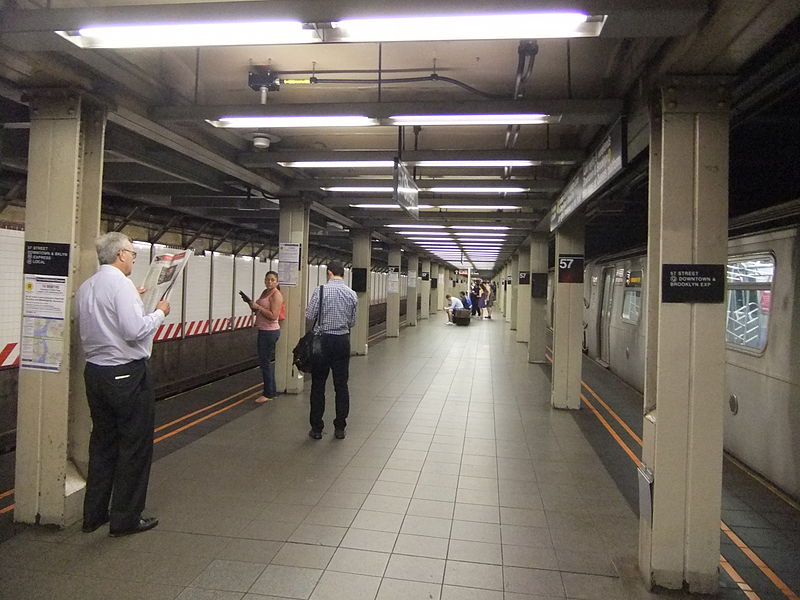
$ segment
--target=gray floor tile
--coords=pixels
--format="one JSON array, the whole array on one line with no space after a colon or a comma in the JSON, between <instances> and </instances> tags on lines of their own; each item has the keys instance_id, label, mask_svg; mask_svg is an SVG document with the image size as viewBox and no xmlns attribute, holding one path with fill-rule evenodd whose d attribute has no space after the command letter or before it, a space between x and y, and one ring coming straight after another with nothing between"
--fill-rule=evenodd
<instances>
[{"instance_id":1,"label":"gray floor tile","mask_svg":"<svg viewBox=\"0 0 800 600\"><path fill-rule=\"evenodd\" d=\"M394 553L412 555L433 558L446 558L448 548L449 538L443 537L434 537L418 535L411 535L402 533L398 535L396 543L394 546Z\"/></svg>"},{"instance_id":2,"label":"gray floor tile","mask_svg":"<svg viewBox=\"0 0 800 600\"><path fill-rule=\"evenodd\" d=\"M434 584L384 578L381 583L376 600L439 600L442 586L439 584Z\"/></svg>"},{"instance_id":3,"label":"gray floor tile","mask_svg":"<svg viewBox=\"0 0 800 600\"><path fill-rule=\"evenodd\" d=\"M403 522L404 515L400 514L365 510L362 508L356 516L352 524L353 528L398 533Z\"/></svg>"},{"instance_id":4,"label":"gray floor tile","mask_svg":"<svg viewBox=\"0 0 800 600\"><path fill-rule=\"evenodd\" d=\"M364 550L360 550L340 547L336 551L327 567L328 571L337 571L382 577L390 556L388 553L383 553Z\"/></svg>"},{"instance_id":5,"label":"gray floor tile","mask_svg":"<svg viewBox=\"0 0 800 600\"><path fill-rule=\"evenodd\" d=\"M269 565L248 591L255 594L284 596L289 598L308 599L322 574L322 570L278 565Z\"/></svg>"},{"instance_id":6,"label":"gray floor tile","mask_svg":"<svg viewBox=\"0 0 800 600\"><path fill-rule=\"evenodd\" d=\"M521 546L502 544L502 561L505 566L509 566L540 569L557 570L559 567L555 549L546 547Z\"/></svg>"},{"instance_id":7,"label":"gray floor tile","mask_svg":"<svg viewBox=\"0 0 800 600\"><path fill-rule=\"evenodd\" d=\"M243 539L232 539L228 543L217 555L215 558L226 560L251 562L264 564L268 564L281 548L284 543L278 541Z\"/></svg>"},{"instance_id":8,"label":"gray floor tile","mask_svg":"<svg viewBox=\"0 0 800 600\"><path fill-rule=\"evenodd\" d=\"M501 542L500 529L500 525L496 524L454 520L452 525L451 534L451 538L454 539L492 543L498 544Z\"/></svg>"},{"instance_id":9,"label":"gray floor tile","mask_svg":"<svg viewBox=\"0 0 800 600\"><path fill-rule=\"evenodd\" d=\"M325 571L320 579L311 596L311 600L374 600L381 581L381 578L350 573Z\"/></svg>"},{"instance_id":10,"label":"gray floor tile","mask_svg":"<svg viewBox=\"0 0 800 600\"><path fill-rule=\"evenodd\" d=\"M456 503L453 515L454 520L467 521L485 523L500 524L500 509L496 506L492 506L472 504Z\"/></svg>"},{"instance_id":11,"label":"gray floor tile","mask_svg":"<svg viewBox=\"0 0 800 600\"><path fill-rule=\"evenodd\" d=\"M500 544L496 544L481 542L451 539L449 544L448 555L449 560L494 564L498 565L503 564L503 558Z\"/></svg>"},{"instance_id":12,"label":"gray floor tile","mask_svg":"<svg viewBox=\"0 0 800 600\"><path fill-rule=\"evenodd\" d=\"M430 517L407 515L403 523L401 529L401 533L413 535L424 535L434 537L449 538L452 524L452 521L448 519L442 519Z\"/></svg>"},{"instance_id":13,"label":"gray floor tile","mask_svg":"<svg viewBox=\"0 0 800 600\"><path fill-rule=\"evenodd\" d=\"M369 494L361 507L363 510L403 514L405 514L409 507L410 499L401 497L377 495Z\"/></svg>"},{"instance_id":14,"label":"gray floor tile","mask_svg":"<svg viewBox=\"0 0 800 600\"><path fill-rule=\"evenodd\" d=\"M214 560L191 583L190 587L230 591L237 591L246 592L264 570L267 565L246 562L225 560Z\"/></svg>"},{"instance_id":15,"label":"gray floor tile","mask_svg":"<svg viewBox=\"0 0 800 600\"><path fill-rule=\"evenodd\" d=\"M244 594L240 592L230 592L215 590L209 590L198 588L187 588L174 600L242 600Z\"/></svg>"},{"instance_id":16,"label":"gray floor tile","mask_svg":"<svg viewBox=\"0 0 800 600\"><path fill-rule=\"evenodd\" d=\"M560 572L556 571L510 567L504 567L503 572L505 591L517 593L526 593L559 597L563 597L565 592ZM609 600L616 596L608 596L605 600Z\"/></svg>"},{"instance_id":17,"label":"gray floor tile","mask_svg":"<svg viewBox=\"0 0 800 600\"><path fill-rule=\"evenodd\" d=\"M415 498L411 500L406 513L413 516L423 516L447 519L453 518L454 503L452 502Z\"/></svg>"},{"instance_id":18,"label":"gray floor tile","mask_svg":"<svg viewBox=\"0 0 800 600\"><path fill-rule=\"evenodd\" d=\"M385 577L406 580L441 584L443 577L446 560L397 554L393 554L390 559L385 572Z\"/></svg>"},{"instance_id":19,"label":"gray floor tile","mask_svg":"<svg viewBox=\"0 0 800 600\"><path fill-rule=\"evenodd\" d=\"M321 569L325 569L335 551L334 547L294 543L285 543L273 559L272 564L303 567Z\"/></svg>"},{"instance_id":20,"label":"gray floor tile","mask_svg":"<svg viewBox=\"0 0 800 600\"><path fill-rule=\"evenodd\" d=\"M503 590L503 571L501 566L448 560L446 566L444 583L449 585L465 587L473 587L497 590Z\"/></svg>"},{"instance_id":21,"label":"gray floor tile","mask_svg":"<svg viewBox=\"0 0 800 600\"><path fill-rule=\"evenodd\" d=\"M419 474L416 470L404 470L384 468L379 475L378 480L399 483L414 484L418 481Z\"/></svg>"},{"instance_id":22,"label":"gray floor tile","mask_svg":"<svg viewBox=\"0 0 800 600\"><path fill-rule=\"evenodd\" d=\"M384 552L391 552L398 534L388 532L364 530L350 528L340 543L341 547Z\"/></svg>"},{"instance_id":23,"label":"gray floor tile","mask_svg":"<svg viewBox=\"0 0 800 600\"><path fill-rule=\"evenodd\" d=\"M314 544L328 546L338 546L347 531L346 527L337 527L325 525L302 524L293 532L288 541L307 544Z\"/></svg>"},{"instance_id":24,"label":"gray floor tile","mask_svg":"<svg viewBox=\"0 0 800 600\"><path fill-rule=\"evenodd\" d=\"M502 591L464 587L460 587L448 585L444 585L442 591L441 600L504 600L504 595Z\"/></svg>"},{"instance_id":25,"label":"gray floor tile","mask_svg":"<svg viewBox=\"0 0 800 600\"><path fill-rule=\"evenodd\" d=\"M357 512L355 509L321 506L314 507L305 520L305 523L312 524L345 527L349 527Z\"/></svg>"}]
</instances>

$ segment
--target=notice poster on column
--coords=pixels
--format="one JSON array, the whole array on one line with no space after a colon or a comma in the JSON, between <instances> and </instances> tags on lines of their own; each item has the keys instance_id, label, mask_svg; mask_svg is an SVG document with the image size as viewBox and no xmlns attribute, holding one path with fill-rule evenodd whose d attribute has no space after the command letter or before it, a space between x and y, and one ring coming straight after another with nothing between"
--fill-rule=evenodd
<instances>
[{"instance_id":1,"label":"notice poster on column","mask_svg":"<svg viewBox=\"0 0 800 600\"><path fill-rule=\"evenodd\" d=\"M301 243L279 243L278 268L278 279L280 285L291 287L299 285Z\"/></svg>"},{"instance_id":2,"label":"notice poster on column","mask_svg":"<svg viewBox=\"0 0 800 600\"><path fill-rule=\"evenodd\" d=\"M23 287L23 305L20 353L20 368L56 372L60 371L63 359L66 321L66 302L69 266L70 245L46 242L26 242Z\"/></svg>"},{"instance_id":3,"label":"notice poster on column","mask_svg":"<svg viewBox=\"0 0 800 600\"><path fill-rule=\"evenodd\" d=\"M389 271L387 274L387 278L386 289L387 293L400 293L400 266L389 266Z\"/></svg>"}]
</instances>

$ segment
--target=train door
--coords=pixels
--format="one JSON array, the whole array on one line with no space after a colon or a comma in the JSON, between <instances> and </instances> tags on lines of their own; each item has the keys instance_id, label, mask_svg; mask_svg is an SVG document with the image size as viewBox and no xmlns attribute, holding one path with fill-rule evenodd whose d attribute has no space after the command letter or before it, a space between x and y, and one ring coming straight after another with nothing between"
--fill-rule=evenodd
<instances>
[{"instance_id":1,"label":"train door","mask_svg":"<svg viewBox=\"0 0 800 600\"><path fill-rule=\"evenodd\" d=\"M612 311L614 282L615 272L613 268L605 268L603 271L603 282L600 297L598 300L598 306L600 313L600 317L598 320L598 333L600 360L606 364L610 364L610 326Z\"/></svg>"}]
</instances>

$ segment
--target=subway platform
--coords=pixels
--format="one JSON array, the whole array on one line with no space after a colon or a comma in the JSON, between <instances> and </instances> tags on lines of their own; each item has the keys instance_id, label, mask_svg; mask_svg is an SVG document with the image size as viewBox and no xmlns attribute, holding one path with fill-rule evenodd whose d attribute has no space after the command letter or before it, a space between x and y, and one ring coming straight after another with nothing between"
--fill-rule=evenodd
<instances>
[{"instance_id":1,"label":"subway platform","mask_svg":"<svg viewBox=\"0 0 800 600\"><path fill-rule=\"evenodd\" d=\"M160 518L157 529L125 538L109 538L107 526L85 535L78 524L62 531L28 527L0 546L0 599L26 599L335 600L516 600L684 598L681 593L656 594L645 591L637 570L638 518L628 490L621 490L606 452L598 444L613 444L610 437L593 439L585 430L589 411L555 411L549 407L549 366L527 364L525 344L515 343L503 319L473 320L470 327L446 327L441 313L371 347L368 356L351 359L351 411L345 440L334 440L332 422L333 395L329 388L325 435L319 442L308 438L308 392L298 396L285 395L264 406L241 411L225 423L163 453L153 464L147 514ZM719 598L747 598L724 574Z\"/></svg>"}]
</instances>

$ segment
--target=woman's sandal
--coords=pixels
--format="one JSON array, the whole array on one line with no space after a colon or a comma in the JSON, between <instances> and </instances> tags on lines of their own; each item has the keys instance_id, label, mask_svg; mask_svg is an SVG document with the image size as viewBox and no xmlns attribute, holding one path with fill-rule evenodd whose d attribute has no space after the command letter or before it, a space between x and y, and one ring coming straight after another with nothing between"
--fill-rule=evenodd
<instances>
[{"instance_id":1,"label":"woman's sandal","mask_svg":"<svg viewBox=\"0 0 800 600\"><path fill-rule=\"evenodd\" d=\"M273 399L263 396L258 397L260 398L255 399L255 403L262 404L268 402L269 402Z\"/></svg>"}]
</instances>

